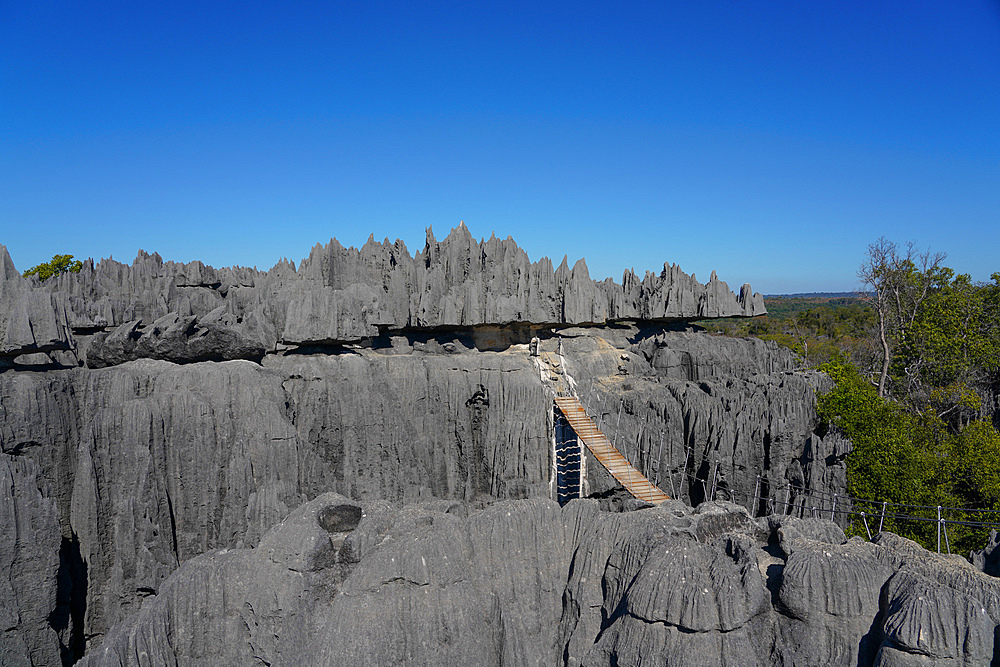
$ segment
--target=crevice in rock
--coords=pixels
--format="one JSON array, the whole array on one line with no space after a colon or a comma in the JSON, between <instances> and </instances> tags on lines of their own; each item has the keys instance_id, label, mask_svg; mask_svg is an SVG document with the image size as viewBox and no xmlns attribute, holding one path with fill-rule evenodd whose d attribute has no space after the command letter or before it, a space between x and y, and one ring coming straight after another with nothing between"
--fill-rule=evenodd
<instances>
[{"instance_id":1,"label":"crevice in rock","mask_svg":"<svg viewBox=\"0 0 1000 667\"><path fill-rule=\"evenodd\" d=\"M78 362L74 363L61 362L50 358L46 361L30 362L26 362L16 357L8 357L4 358L0 358L0 373L11 371L22 373L41 373L55 371L66 370L76 368L80 365ZM34 354L20 356L34 357ZM38 354L49 354L47 353L35 353Z\"/></svg>"},{"instance_id":2,"label":"crevice in rock","mask_svg":"<svg viewBox=\"0 0 1000 667\"><path fill-rule=\"evenodd\" d=\"M56 632L60 639L60 652L63 665L72 665L83 656L86 648L86 638L84 634L84 622L87 602L88 576L87 565L82 556L78 537L73 533L69 538L63 537L60 545L59 566L57 577L57 606L49 617L49 624Z\"/></svg>"},{"instance_id":3,"label":"crevice in rock","mask_svg":"<svg viewBox=\"0 0 1000 667\"><path fill-rule=\"evenodd\" d=\"M766 571L765 585L770 594L770 600L772 608L779 613L785 615L784 607L779 598L779 593L783 577L783 572L785 565L782 561L781 563L773 563L767 566Z\"/></svg>"},{"instance_id":4,"label":"crevice in rock","mask_svg":"<svg viewBox=\"0 0 1000 667\"><path fill-rule=\"evenodd\" d=\"M739 631L744 629L746 625L740 625L727 630L720 627L716 627L709 630L698 630L679 625L662 619L649 619L633 613L629 612L625 616L639 621L647 625L659 625L673 628L682 634L689 635L696 635L701 634L706 635L710 634L722 636L730 633Z\"/></svg>"},{"instance_id":5,"label":"crevice in rock","mask_svg":"<svg viewBox=\"0 0 1000 667\"><path fill-rule=\"evenodd\" d=\"M74 335L91 335L102 332L109 332L115 329L115 326L109 326L93 325L91 326L75 326L71 327L71 330Z\"/></svg>"},{"instance_id":6,"label":"crevice in rock","mask_svg":"<svg viewBox=\"0 0 1000 667\"><path fill-rule=\"evenodd\" d=\"M413 587L420 588L429 586L429 583L423 582L425 583L418 582L402 577L394 577L380 583L384 586L393 585L398 585L406 587Z\"/></svg>"},{"instance_id":7,"label":"crevice in rock","mask_svg":"<svg viewBox=\"0 0 1000 667\"><path fill-rule=\"evenodd\" d=\"M355 355L359 354L356 348L349 347L343 343L335 342L327 343L318 342L314 343L297 345L280 350L267 352L265 356L269 355L292 356L300 355L309 356L328 356Z\"/></svg>"},{"instance_id":8,"label":"crevice in rock","mask_svg":"<svg viewBox=\"0 0 1000 667\"><path fill-rule=\"evenodd\" d=\"M488 390L483 384L479 384L476 391L471 398L466 401L466 405L471 411L471 450L466 471L461 471L462 461L459 461L460 471L466 479L467 486L466 499L474 500L481 495L489 495L493 490L486 481L486 468L487 468L484 433L488 424L488 408L490 403Z\"/></svg>"},{"instance_id":9,"label":"crevice in rock","mask_svg":"<svg viewBox=\"0 0 1000 667\"><path fill-rule=\"evenodd\" d=\"M360 348L384 352L414 351L447 354L476 351L483 352L504 352L514 345L529 343L535 337L544 340L560 337L571 338L588 335L584 330L593 329L629 330L636 325L640 331L628 340L634 344L661 333L692 331L692 326L687 319L665 319L661 320L625 320L596 323L535 322L519 321L502 324L487 324L468 326L449 325L427 326L396 326L378 325L379 335L363 338L352 338L340 340L283 341L277 350L267 353L284 355L301 354L341 354L354 352Z\"/></svg>"},{"instance_id":10,"label":"crevice in rock","mask_svg":"<svg viewBox=\"0 0 1000 667\"><path fill-rule=\"evenodd\" d=\"M28 455L30 449L35 449L41 447L42 443L28 440L16 443L12 448L3 452L11 456L17 456Z\"/></svg>"},{"instance_id":11,"label":"crevice in rock","mask_svg":"<svg viewBox=\"0 0 1000 667\"><path fill-rule=\"evenodd\" d=\"M709 492L707 488L709 471L710 467L707 460L702 460L697 469L685 471L689 476L689 492L690 504L695 507L707 500ZM693 460L690 465L694 466Z\"/></svg>"},{"instance_id":12,"label":"crevice in rock","mask_svg":"<svg viewBox=\"0 0 1000 667\"><path fill-rule=\"evenodd\" d=\"M179 563L181 560L181 556L179 552L176 522L176 519L169 489L166 489L165 496L170 523L172 546L175 557Z\"/></svg>"},{"instance_id":13,"label":"crevice in rock","mask_svg":"<svg viewBox=\"0 0 1000 667\"><path fill-rule=\"evenodd\" d=\"M884 615L881 610L876 615L868 631L861 639L858 646L858 666L873 664L878 651L884 639L883 627ZM992 664L998 663L995 656Z\"/></svg>"}]
</instances>

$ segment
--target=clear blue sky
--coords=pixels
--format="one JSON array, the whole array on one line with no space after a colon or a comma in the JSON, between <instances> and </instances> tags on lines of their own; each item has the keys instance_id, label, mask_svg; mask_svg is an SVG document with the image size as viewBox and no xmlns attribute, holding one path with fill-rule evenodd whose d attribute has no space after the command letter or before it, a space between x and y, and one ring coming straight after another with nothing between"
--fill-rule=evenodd
<instances>
[{"instance_id":1,"label":"clear blue sky","mask_svg":"<svg viewBox=\"0 0 1000 667\"><path fill-rule=\"evenodd\" d=\"M982 281L1000 269L1000 2L993 0L853 2L741 0L649 3L191 2L0 2L0 237L20 271L62 252L131 262L139 248L176 260L271 267L281 256L297 261L330 236L357 247L369 237L403 239L412 252L422 247L429 224L440 239L462 219L476 237L512 235L532 258L586 258L593 277L620 277L624 268L659 271L667 260L706 281L712 268L735 288L745 281L764 293L852 289L867 244L882 236L948 252L947 264Z\"/></svg>"}]
</instances>

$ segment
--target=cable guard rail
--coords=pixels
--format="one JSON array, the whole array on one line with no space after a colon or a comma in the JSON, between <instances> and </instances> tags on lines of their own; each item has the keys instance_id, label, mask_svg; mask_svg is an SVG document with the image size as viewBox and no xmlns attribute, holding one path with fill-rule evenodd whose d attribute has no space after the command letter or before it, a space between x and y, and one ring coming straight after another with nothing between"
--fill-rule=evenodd
<instances>
[{"instance_id":1,"label":"cable guard rail","mask_svg":"<svg viewBox=\"0 0 1000 667\"><path fill-rule=\"evenodd\" d=\"M751 516L757 516L757 510L767 506L769 515L779 513L783 515L804 517L808 509L814 518L828 518L832 521L839 517L847 518L856 517L861 519L869 540L873 539L873 528L869 521L878 520L878 525L874 530L875 535L882 532L885 520L908 521L937 524L937 552L941 553L942 539L947 553L951 554L949 535L946 528L950 525L984 529L1000 529L1000 518L994 521L972 521L947 517L946 512L961 512L967 514L997 515L997 510L970 508L955 508L927 505L911 505L858 499L848 495L832 494L835 498L845 501L843 505L857 505L862 504L874 506L874 510L869 512L851 507L847 509L834 507L830 509L777 500L773 497L747 493L731 488L720 488L716 492L722 492L735 502L741 497L752 503ZM937 516L927 516L889 511L892 507L914 507L934 510ZM682 473L690 482L707 488L708 480L690 474ZM811 489L793 485L785 485L808 496L812 493ZM715 500L714 493L706 496L705 500ZM816 492L822 495L831 495L821 492Z\"/></svg>"}]
</instances>

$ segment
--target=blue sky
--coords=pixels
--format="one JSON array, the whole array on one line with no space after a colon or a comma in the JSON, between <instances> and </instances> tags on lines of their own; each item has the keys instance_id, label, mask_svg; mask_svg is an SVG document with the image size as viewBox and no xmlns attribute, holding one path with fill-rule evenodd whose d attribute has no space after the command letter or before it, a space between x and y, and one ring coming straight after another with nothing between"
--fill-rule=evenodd
<instances>
[{"instance_id":1,"label":"blue sky","mask_svg":"<svg viewBox=\"0 0 1000 667\"><path fill-rule=\"evenodd\" d=\"M172 260L269 267L282 257L298 261L331 236L356 247L369 237L403 239L412 252L422 247L427 225L441 238L462 219L476 237L513 236L532 258L586 258L593 277L619 277L625 268L659 271L669 261L705 280L713 269L734 288L747 281L764 293L853 289L866 246L880 236L948 252L947 264L982 281L1000 267L1000 4L997 0L852 2L740 0L648 3L192 2L0 2L0 236L21 271L58 253L131 261L140 248Z\"/></svg>"}]
</instances>

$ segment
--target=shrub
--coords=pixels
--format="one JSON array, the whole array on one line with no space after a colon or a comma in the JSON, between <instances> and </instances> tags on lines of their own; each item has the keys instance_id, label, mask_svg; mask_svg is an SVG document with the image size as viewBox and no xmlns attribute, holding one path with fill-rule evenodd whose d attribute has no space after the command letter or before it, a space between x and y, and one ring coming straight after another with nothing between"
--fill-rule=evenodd
<instances>
[{"instance_id":1,"label":"shrub","mask_svg":"<svg viewBox=\"0 0 1000 667\"><path fill-rule=\"evenodd\" d=\"M60 255L58 254L53 256L52 260L35 266L25 271L23 276L36 275L43 281L55 275L67 272L78 273L82 268L82 262L78 260L73 261L73 255L65 254Z\"/></svg>"}]
</instances>

